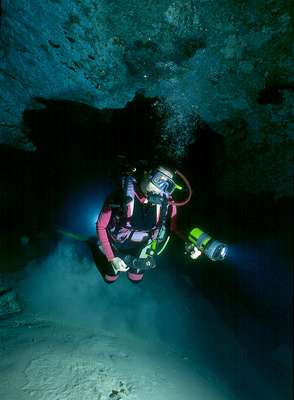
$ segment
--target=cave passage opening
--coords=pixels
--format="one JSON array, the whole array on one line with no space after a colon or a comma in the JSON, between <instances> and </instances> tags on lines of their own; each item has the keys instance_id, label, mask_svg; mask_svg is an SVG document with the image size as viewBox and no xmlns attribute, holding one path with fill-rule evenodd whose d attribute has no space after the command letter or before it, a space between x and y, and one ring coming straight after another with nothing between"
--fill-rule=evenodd
<instances>
[{"instance_id":1,"label":"cave passage opening","mask_svg":"<svg viewBox=\"0 0 294 400\"><path fill-rule=\"evenodd\" d=\"M194 134L195 140L187 149L186 156L180 161L169 155L167 148L161 145L165 116L159 114L154 105L159 99L147 98L138 93L133 100L123 109L104 109L100 110L82 103L65 100L36 99L42 108L25 110L23 114L23 129L37 150L33 152L25 152L6 145L0 146L2 166L12 165L2 179L5 194L2 198L3 230L8 232L14 225L20 233L24 231L34 233L44 228L54 221L54 216L71 193L79 188L104 182L107 188L120 177L121 160L119 156L123 154L128 162L136 162L140 160L162 163L183 171L197 190L196 202L207 203L213 197L218 177L222 170L223 138L204 124L196 133L196 121Z\"/></svg>"},{"instance_id":2,"label":"cave passage opening","mask_svg":"<svg viewBox=\"0 0 294 400\"><path fill-rule=\"evenodd\" d=\"M1 227L3 233L10 232L18 239L24 235L30 236L36 234L56 222L56 216L66 210L69 221L78 214L83 218L79 204L85 209L97 202L97 210L101 204L102 199L112 187L112 180L119 171L118 154L125 154L130 160L147 159L152 160L157 154L156 147L160 139L162 121L152 107L154 99L148 99L138 95L125 109L107 110L98 110L80 103L39 99L46 107L39 110L25 110L24 115L24 128L28 136L37 148L35 152L29 153L14 149L8 146L1 146L1 162L5 165L9 164L13 166L3 178L4 189L1 201L3 218ZM222 238L244 239L249 232L251 241L259 237L259 233L251 228L260 226L260 210L267 204L271 205L265 210L265 216L271 221L271 215L276 206L265 198L263 204L257 204L259 199L253 196L244 197L238 204L233 204L234 198L226 204L216 193L217 185L225 167L224 142L223 138L203 123L197 133L195 142L190 145L185 158L178 166L188 176L194 189L194 200L180 213L184 226L195 222L213 235L222 233ZM260 320L260 316L255 314L257 309L263 316L263 324L272 329L277 319L276 309L287 311L290 307L282 297L274 299L275 308L268 311L268 304L276 275L276 267L268 258L264 264L272 272L265 283L264 269L258 270L255 264L257 257L249 259L253 249L241 247L237 256L244 261L237 269L235 265L222 266L215 264L209 264L204 260L188 275L194 290L204 295L211 302L228 325L233 328L240 341L252 351L251 355L253 359L258 348L251 340L251 334L255 326L243 334L236 325L236 314L246 316L244 324L247 328L247 316L249 322ZM267 340L260 352L261 357L274 347L276 338L288 344L288 319ZM187 273L189 265L183 267L182 255L175 246L170 252L173 263L171 270ZM68 199L73 193L89 192L89 204L80 199L68 204ZM161 160L176 165L175 160L169 159L163 151L160 155ZM265 332L259 322L257 335L260 339ZM280 284L276 296L285 293L285 285ZM16 254L17 245L13 243L9 250L9 254ZM272 243L266 242L262 250L272 247ZM254 210L250 217L241 210ZM47 237L46 254L50 253ZM263 291L262 302L259 295ZM274 225L269 224L267 230ZM244 272L238 273L245 267ZM24 259L22 254L20 262Z\"/></svg>"}]
</instances>

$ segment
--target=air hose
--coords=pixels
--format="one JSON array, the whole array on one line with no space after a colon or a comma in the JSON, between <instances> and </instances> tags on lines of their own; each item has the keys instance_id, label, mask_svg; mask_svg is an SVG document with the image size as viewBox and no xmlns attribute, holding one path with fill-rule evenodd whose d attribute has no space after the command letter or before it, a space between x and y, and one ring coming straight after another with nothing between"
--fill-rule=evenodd
<instances>
[{"instance_id":1,"label":"air hose","mask_svg":"<svg viewBox=\"0 0 294 400\"><path fill-rule=\"evenodd\" d=\"M185 205L191 200L192 194L192 189L190 184L188 180L180 171L176 170L175 173L177 175L182 179L185 184L187 188L189 193L188 192L188 197L184 200L180 202L173 202L174 205L178 207L184 206Z\"/></svg>"}]
</instances>

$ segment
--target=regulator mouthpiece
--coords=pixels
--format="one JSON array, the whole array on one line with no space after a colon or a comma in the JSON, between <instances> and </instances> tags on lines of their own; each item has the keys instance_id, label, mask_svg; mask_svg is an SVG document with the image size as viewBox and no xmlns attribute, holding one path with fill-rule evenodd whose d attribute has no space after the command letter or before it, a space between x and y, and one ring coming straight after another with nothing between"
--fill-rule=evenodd
<instances>
[{"instance_id":1,"label":"regulator mouthpiece","mask_svg":"<svg viewBox=\"0 0 294 400\"><path fill-rule=\"evenodd\" d=\"M189 235L189 240L195 247L206 255L210 260L215 261L222 261L226 257L228 250L228 246L220 241L213 239L209 235L198 228L194 228Z\"/></svg>"}]
</instances>

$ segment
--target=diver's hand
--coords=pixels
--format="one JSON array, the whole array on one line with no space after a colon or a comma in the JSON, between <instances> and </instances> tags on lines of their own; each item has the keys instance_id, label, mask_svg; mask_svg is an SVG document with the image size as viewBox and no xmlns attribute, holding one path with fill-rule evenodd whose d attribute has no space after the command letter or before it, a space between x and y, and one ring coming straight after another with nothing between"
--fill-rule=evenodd
<instances>
[{"instance_id":1,"label":"diver's hand","mask_svg":"<svg viewBox=\"0 0 294 400\"><path fill-rule=\"evenodd\" d=\"M194 247L190 253L189 256L190 254L190 258L194 259L192 260L196 259L202 254L200 250L196 249L198 248L194 246Z\"/></svg>"},{"instance_id":2,"label":"diver's hand","mask_svg":"<svg viewBox=\"0 0 294 400\"><path fill-rule=\"evenodd\" d=\"M126 272L129 268L126 264L121 258L117 257L116 257L111 260L111 264L115 272Z\"/></svg>"},{"instance_id":3,"label":"diver's hand","mask_svg":"<svg viewBox=\"0 0 294 400\"><path fill-rule=\"evenodd\" d=\"M189 257L193 259L193 260L198 258L201 254L201 252L196 246L189 242L186 242L185 245L185 254L189 255Z\"/></svg>"}]
</instances>

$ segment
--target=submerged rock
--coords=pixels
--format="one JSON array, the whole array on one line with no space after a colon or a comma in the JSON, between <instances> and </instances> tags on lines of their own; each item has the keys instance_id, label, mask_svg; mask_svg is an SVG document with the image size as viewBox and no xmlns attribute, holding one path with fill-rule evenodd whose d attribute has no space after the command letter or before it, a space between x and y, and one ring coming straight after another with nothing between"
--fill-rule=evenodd
<instances>
[{"instance_id":1,"label":"submerged rock","mask_svg":"<svg viewBox=\"0 0 294 400\"><path fill-rule=\"evenodd\" d=\"M17 313L22 311L22 307L18 299L16 294L13 289L5 285L3 281L3 278L0 277L0 318L4 318L11 314Z\"/></svg>"}]
</instances>

